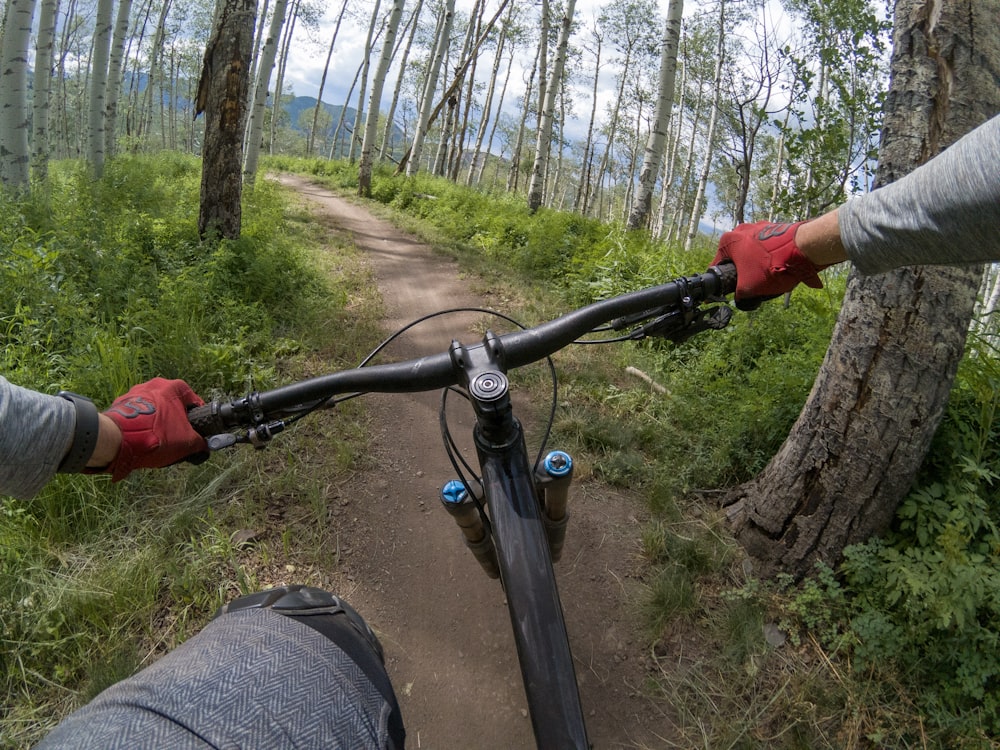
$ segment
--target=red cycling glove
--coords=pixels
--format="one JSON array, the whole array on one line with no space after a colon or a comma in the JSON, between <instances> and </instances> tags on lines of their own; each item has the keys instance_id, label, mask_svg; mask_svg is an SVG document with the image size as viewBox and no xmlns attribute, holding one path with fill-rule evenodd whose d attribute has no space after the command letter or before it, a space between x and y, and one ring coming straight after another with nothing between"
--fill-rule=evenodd
<instances>
[{"instance_id":1,"label":"red cycling glove","mask_svg":"<svg viewBox=\"0 0 1000 750\"><path fill-rule=\"evenodd\" d=\"M738 278L735 296L737 307L742 310L755 310L762 302L790 291L800 282L814 288L823 288L817 272L826 266L818 267L801 253L794 240L796 229L804 222L790 223L758 222L740 225L722 235L713 266L730 259L736 266Z\"/></svg>"},{"instance_id":2,"label":"red cycling glove","mask_svg":"<svg viewBox=\"0 0 1000 750\"><path fill-rule=\"evenodd\" d=\"M122 443L118 454L104 471L111 473L114 482L122 480L133 470L139 468L161 468L207 452L207 442L190 425L187 416L188 408L203 405L203 401L184 381L156 378L135 386L116 400L104 414L114 421L122 432Z\"/></svg>"}]
</instances>

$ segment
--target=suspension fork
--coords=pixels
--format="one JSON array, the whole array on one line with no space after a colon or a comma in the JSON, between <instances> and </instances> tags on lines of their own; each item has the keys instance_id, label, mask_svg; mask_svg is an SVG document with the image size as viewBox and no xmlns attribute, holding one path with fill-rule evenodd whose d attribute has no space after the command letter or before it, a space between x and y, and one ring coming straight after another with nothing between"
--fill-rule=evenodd
<instances>
[{"instance_id":1,"label":"suspension fork","mask_svg":"<svg viewBox=\"0 0 1000 750\"><path fill-rule=\"evenodd\" d=\"M535 736L540 748L589 748L574 667L553 569L549 538L534 474L530 465L521 424L513 415L499 340L489 331L480 347L466 348L456 342L452 346L452 361L465 375L466 386L477 417L474 440L482 471L482 486L488 506L501 582L504 586Z\"/></svg>"}]
</instances>

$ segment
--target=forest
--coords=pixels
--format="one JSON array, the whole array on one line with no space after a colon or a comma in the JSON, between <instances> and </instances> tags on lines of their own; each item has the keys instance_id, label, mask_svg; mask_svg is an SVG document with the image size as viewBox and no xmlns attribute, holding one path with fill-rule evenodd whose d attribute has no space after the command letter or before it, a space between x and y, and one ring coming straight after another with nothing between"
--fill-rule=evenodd
<instances>
[{"instance_id":1,"label":"forest","mask_svg":"<svg viewBox=\"0 0 1000 750\"><path fill-rule=\"evenodd\" d=\"M360 263L317 256L322 239L266 176L273 171L299 171L414 223L480 273L518 285L524 298L541 286L576 304L706 267L719 232L742 222L805 220L897 178L1000 110L998 0L783 0L435 1L185 0L5 0L0 55L0 374L44 392L67 387L106 403L144 376L182 376L205 393L234 393L312 368L320 350L342 366L354 364L372 340L375 310ZM678 397L640 406L609 385L580 384L587 406L557 427L589 453L603 482L641 486L655 517L643 537L653 644L672 629L702 629L719 656L656 688L680 712L677 747L997 747L1000 730L1000 507L997 492L997 327L1000 275L994 269L906 269L866 279L839 267L823 273L826 289L803 291L742 317L729 336L634 355ZM0 747L27 747L74 706L197 630L224 600L259 583L256 566L232 545L230 531L265 513L267 492L294 481L294 466L277 472L276 484L252 482L278 462L254 455L122 486L63 476L33 501L6 499L0 509L0 676L4 685ZM349 432L319 484L357 461L365 438ZM290 541L309 521L262 544L263 556L291 560ZM709 435L694 427L707 402L732 404ZM781 649L748 635L772 625L781 631ZM669 439L658 436L662 424L693 425ZM332 328L353 332L335 345L319 334ZM318 542L309 564L331 565ZM942 49L954 74L941 84Z\"/></svg>"}]
</instances>

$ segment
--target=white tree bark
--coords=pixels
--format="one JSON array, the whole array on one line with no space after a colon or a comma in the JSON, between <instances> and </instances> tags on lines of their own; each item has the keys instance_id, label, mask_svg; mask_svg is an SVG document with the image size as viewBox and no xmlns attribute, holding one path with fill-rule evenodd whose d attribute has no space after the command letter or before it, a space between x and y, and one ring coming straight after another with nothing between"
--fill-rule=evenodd
<instances>
[{"instance_id":1,"label":"white tree bark","mask_svg":"<svg viewBox=\"0 0 1000 750\"><path fill-rule=\"evenodd\" d=\"M122 73L124 65L125 46L128 34L132 0L120 0L113 32L107 86L105 128L105 158L113 158L116 149L117 137L118 103L122 87Z\"/></svg>"},{"instance_id":2,"label":"white tree bark","mask_svg":"<svg viewBox=\"0 0 1000 750\"><path fill-rule=\"evenodd\" d=\"M648 223L655 185L670 122L674 93L681 23L683 12L683 0L670 0L662 41L661 60L659 75L659 93L653 117L653 125L646 145L643 164L640 171L639 184L626 225L628 229L638 229Z\"/></svg>"},{"instance_id":3,"label":"white tree bark","mask_svg":"<svg viewBox=\"0 0 1000 750\"><path fill-rule=\"evenodd\" d=\"M88 127L89 147L89 161L95 175L99 178L103 173L105 154L105 132L107 125L107 109L108 69L113 26L112 22L113 0L98 0L95 25L94 48L91 64L91 74Z\"/></svg>"},{"instance_id":4,"label":"white tree bark","mask_svg":"<svg viewBox=\"0 0 1000 750\"><path fill-rule=\"evenodd\" d=\"M446 0L440 32L437 38L428 70L420 106L417 125L406 169L407 176L414 176L419 169L419 163L430 120L430 116L434 106L434 93L437 88L437 84L442 62L447 50L455 8L455 0Z\"/></svg>"},{"instance_id":5,"label":"white tree bark","mask_svg":"<svg viewBox=\"0 0 1000 750\"><path fill-rule=\"evenodd\" d=\"M510 53L508 59L505 76L497 102L496 110L496 116L492 118L492 123L490 126L489 135L485 142L487 145L487 154L490 154L490 149L493 143L497 128L500 122L513 65L516 50L516 46L512 40L510 46ZM485 155L480 161L479 166L475 180L476 184L481 184L488 159ZM499 166L500 160L498 157L497 164Z\"/></svg>"},{"instance_id":6,"label":"white tree bark","mask_svg":"<svg viewBox=\"0 0 1000 750\"><path fill-rule=\"evenodd\" d=\"M281 105L286 67L296 24L298 20L301 0L290 0L290 12L286 10L286 20L282 43L279 48L279 52L277 60L277 77L273 89L273 94L271 102L272 112L268 141L268 153L273 154L278 124L281 120L280 113L283 111Z\"/></svg>"},{"instance_id":7,"label":"white tree bark","mask_svg":"<svg viewBox=\"0 0 1000 750\"><path fill-rule=\"evenodd\" d=\"M29 186L29 128L27 102L27 76L28 52L32 24L35 8L35 0L9 0L0 47L0 126L0 183L12 191L27 190Z\"/></svg>"},{"instance_id":8,"label":"white tree bark","mask_svg":"<svg viewBox=\"0 0 1000 750\"><path fill-rule=\"evenodd\" d=\"M591 101L591 108L587 133L583 154L581 159L580 176L577 192L574 202L574 210L586 215L589 207L590 183L594 152L593 140L598 100L598 93L601 64L601 54L603 39L598 29L596 27L592 33L596 42L595 63Z\"/></svg>"},{"instance_id":9,"label":"white tree bark","mask_svg":"<svg viewBox=\"0 0 1000 750\"><path fill-rule=\"evenodd\" d=\"M466 186L471 186L476 172L486 133L493 114L493 104L497 82L507 39L507 29L515 7L512 3L509 7L507 21L503 32L498 40L485 100L473 151L465 182Z\"/></svg>"},{"instance_id":10,"label":"white tree bark","mask_svg":"<svg viewBox=\"0 0 1000 750\"><path fill-rule=\"evenodd\" d=\"M359 141L359 132L362 127L363 110L368 86L368 77L372 53L377 36L375 30L378 23L379 13L381 6L381 0L375 0L374 6L365 42L365 51L361 71L361 84L358 94L354 121L350 140L349 159L353 165L355 158L357 145Z\"/></svg>"},{"instance_id":11,"label":"white tree bark","mask_svg":"<svg viewBox=\"0 0 1000 750\"><path fill-rule=\"evenodd\" d=\"M262 141L264 118L269 84L274 67L277 51L277 41L284 23L288 0L276 0L273 10L267 38L263 46L250 112L250 116L244 146L245 155L243 169L243 180L245 184L252 185L255 179Z\"/></svg>"},{"instance_id":12,"label":"white tree bark","mask_svg":"<svg viewBox=\"0 0 1000 750\"><path fill-rule=\"evenodd\" d=\"M359 194L365 197L370 196L373 155L378 128L378 121L383 88L394 50L398 28L403 14L404 0L394 0L386 26L381 55L374 74L368 104L361 150L359 173Z\"/></svg>"},{"instance_id":13,"label":"white tree bark","mask_svg":"<svg viewBox=\"0 0 1000 750\"><path fill-rule=\"evenodd\" d=\"M380 161L384 160L392 153L394 144L392 139L395 115L405 75L406 68L419 20L420 13L423 7L423 0L417 0L417 4L410 16L408 23L408 31L407 38L398 67L398 72L390 105L386 117L385 127L383 133L379 156Z\"/></svg>"},{"instance_id":14,"label":"white tree bark","mask_svg":"<svg viewBox=\"0 0 1000 750\"><path fill-rule=\"evenodd\" d=\"M697 232L707 188L707 184L713 155L714 134L719 115L721 92L721 77L725 54L725 0L720 0L719 9L719 17L718 40L716 64L713 82L713 101L706 138L706 152L691 214L684 246L685 251L690 250Z\"/></svg>"},{"instance_id":15,"label":"white tree bark","mask_svg":"<svg viewBox=\"0 0 1000 750\"><path fill-rule=\"evenodd\" d=\"M573 15L575 11L575 0L568 0L562 21L559 40L550 80L547 84L536 141L535 156L528 189L528 209L534 211L541 206L544 190L544 181L549 155L553 125L556 96L561 87Z\"/></svg>"},{"instance_id":16,"label":"white tree bark","mask_svg":"<svg viewBox=\"0 0 1000 750\"><path fill-rule=\"evenodd\" d=\"M37 181L46 179L51 150L48 125L49 119L53 56L59 0L42 0L36 45L35 64L33 83L31 159L34 174Z\"/></svg>"},{"instance_id":17,"label":"white tree bark","mask_svg":"<svg viewBox=\"0 0 1000 750\"><path fill-rule=\"evenodd\" d=\"M318 125L319 114L323 105L322 99L328 74L334 48L339 32L341 26L342 20L347 8L349 0L345 0L338 15L331 41L329 45L317 96L317 102L313 114L312 122L307 141L307 155L311 156L314 149L316 132Z\"/></svg>"}]
</instances>

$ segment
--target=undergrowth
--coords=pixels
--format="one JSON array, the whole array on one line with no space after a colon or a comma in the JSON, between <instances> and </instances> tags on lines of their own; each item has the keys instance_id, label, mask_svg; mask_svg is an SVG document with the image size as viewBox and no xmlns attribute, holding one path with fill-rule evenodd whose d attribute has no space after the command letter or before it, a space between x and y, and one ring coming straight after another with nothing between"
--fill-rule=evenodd
<instances>
[{"instance_id":1,"label":"undergrowth","mask_svg":"<svg viewBox=\"0 0 1000 750\"><path fill-rule=\"evenodd\" d=\"M164 154L154 157L121 157L107 164L104 178L94 183L77 164L53 165L51 180L26 200L0 200L0 372L14 383L52 393L63 387L91 396L101 408L133 384L155 376L184 378L203 396L246 393L288 376L354 364L376 339L377 310L371 301L371 280L348 248L320 256L312 248L334 241L264 179L245 194L243 234L239 241L201 242L196 232L201 163L183 156ZM318 415L308 435L290 434L278 452L217 454L206 464L139 473L114 486L104 477L59 476L32 500L2 499L0 511L0 748L29 747L68 711L196 632L224 601L283 579L290 565L300 569L295 580L322 586L336 548L325 497L333 475L346 469L361 438L350 403L341 410L348 418L333 431L326 415ZM252 544L234 541L239 530L252 534ZM272 523L278 507L284 523Z\"/></svg>"}]
</instances>

